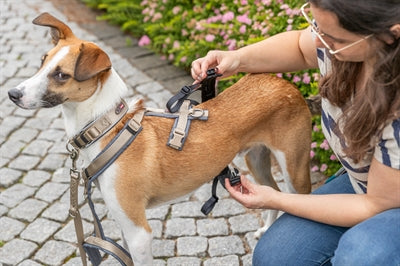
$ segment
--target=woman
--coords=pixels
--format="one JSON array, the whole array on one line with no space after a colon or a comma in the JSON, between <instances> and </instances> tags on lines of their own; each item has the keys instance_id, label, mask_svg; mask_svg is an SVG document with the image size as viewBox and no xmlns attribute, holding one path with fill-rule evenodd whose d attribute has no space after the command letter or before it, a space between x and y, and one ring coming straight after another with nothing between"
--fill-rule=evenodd
<instances>
[{"instance_id":1,"label":"woman","mask_svg":"<svg viewBox=\"0 0 400 266\"><path fill-rule=\"evenodd\" d=\"M254 251L253 265L400 265L400 0L311 0L302 7L302 12L311 26L305 30L282 33L255 44L233 51L210 51L205 57L195 60L192 65L192 77L198 81L203 78L208 67L216 67L224 77L239 72L286 72L319 67L323 78L320 83L320 93L322 97L322 122L324 134L347 172L308 195L282 193L271 188L254 184L242 176L240 188L226 184L231 196L249 208L277 209L286 212L267 231L259 241ZM310 10L312 18L308 16Z\"/></svg>"}]
</instances>

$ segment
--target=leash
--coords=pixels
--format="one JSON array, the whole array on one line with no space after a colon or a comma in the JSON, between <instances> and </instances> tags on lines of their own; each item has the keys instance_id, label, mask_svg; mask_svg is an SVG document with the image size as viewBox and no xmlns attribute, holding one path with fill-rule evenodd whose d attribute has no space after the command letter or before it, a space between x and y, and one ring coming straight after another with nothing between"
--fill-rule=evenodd
<instances>
[{"instance_id":1,"label":"leash","mask_svg":"<svg viewBox=\"0 0 400 266\"><path fill-rule=\"evenodd\" d=\"M102 259L99 250L100 250L112 256L116 259L123 265L132 266L133 262L130 255L126 250L111 239L106 237L102 228L101 223L96 213L93 201L91 200L92 185L97 179L123 152L133 141L142 130L141 122L144 115L145 110L139 110L125 125L123 129L111 140L103 150L86 168L81 171L77 169L76 163L79 156L79 151L74 140L68 142L66 147L72 161L72 166L70 172L71 179L70 186L70 215L74 218L74 222L77 239L77 245L79 249L83 266L87 265L87 254L93 265L99 265ZM85 186L85 191L94 221L94 235L90 236L85 239L83 229L82 219L79 211L78 200L78 187L81 179Z\"/></svg>"}]
</instances>

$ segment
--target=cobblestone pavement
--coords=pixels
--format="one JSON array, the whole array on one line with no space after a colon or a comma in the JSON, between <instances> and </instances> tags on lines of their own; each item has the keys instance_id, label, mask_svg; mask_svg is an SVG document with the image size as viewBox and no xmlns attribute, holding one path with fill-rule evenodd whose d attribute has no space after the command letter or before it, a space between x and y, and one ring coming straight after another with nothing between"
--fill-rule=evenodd
<instances>
[{"instance_id":1,"label":"cobblestone pavement","mask_svg":"<svg viewBox=\"0 0 400 266\"><path fill-rule=\"evenodd\" d=\"M0 205L0 265L81 265L80 258L74 245L75 237L73 222L68 214L69 202L69 169L70 165L65 148L66 138L60 109L22 110L9 101L7 94L8 90L34 74L39 67L41 55L51 48L49 32L46 27L34 26L30 21L42 12L47 11L67 23L78 37L98 43L110 55L114 67L131 89L130 96L139 95L145 98L147 106L162 107L173 94L184 85L192 82L190 77L184 72L172 66L147 50L137 46L137 41L122 34L118 28L110 26L103 22L84 21L80 16L86 7L68 10L69 5L53 5L54 1L72 3L64 0L0 0L0 52ZM211 214L207 217L200 212L202 204L210 197L211 185L207 183L181 202L146 211L154 235L153 248L155 265L251 265L252 252L256 242L252 234L263 224L262 219L266 212L248 210L229 197L228 193L219 187L218 192L221 199ZM107 214L107 210L98 191L95 191L96 206L107 236L120 241L120 233L118 225ZM91 215L88 207L81 198L81 211L84 221L84 228L86 235L92 232ZM119 265L113 258L106 258L103 265ZM240 158L235 162L242 167Z\"/></svg>"}]
</instances>

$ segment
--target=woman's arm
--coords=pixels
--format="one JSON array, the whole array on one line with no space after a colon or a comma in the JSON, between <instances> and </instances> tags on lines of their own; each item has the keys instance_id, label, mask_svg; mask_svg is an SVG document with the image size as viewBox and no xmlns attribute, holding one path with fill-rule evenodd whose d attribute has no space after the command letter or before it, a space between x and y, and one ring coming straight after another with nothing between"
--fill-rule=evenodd
<instances>
[{"instance_id":1,"label":"woman's arm","mask_svg":"<svg viewBox=\"0 0 400 266\"><path fill-rule=\"evenodd\" d=\"M297 216L323 223L339 226L350 227L381 212L392 208L396 208L400 207L400 171L386 166L373 159L368 176L368 185L367 194L340 194L318 195L311 194L307 195L299 194L290 194L277 191L269 187L261 186L251 183L242 176L243 195L239 187L232 188L227 181L226 186L232 197L239 201L245 206L249 208L257 208L276 209L284 211Z\"/></svg>"},{"instance_id":2,"label":"woman's arm","mask_svg":"<svg viewBox=\"0 0 400 266\"><path fill-rule=\"evenodd\" d=\"M311 30L308 28L300 31L294 31L286 32L275 35L257 43L244 47L234 51L222 51L214 50L209 52L206 56L193 61L192 66L192 77L197 80L203 79L208 68L217 67L219 71L224 77L232 75L238 72L258 73L273 72L287 72L318 67L316 52L316 47L311 35Z\"/></svg>"}]
</instances>

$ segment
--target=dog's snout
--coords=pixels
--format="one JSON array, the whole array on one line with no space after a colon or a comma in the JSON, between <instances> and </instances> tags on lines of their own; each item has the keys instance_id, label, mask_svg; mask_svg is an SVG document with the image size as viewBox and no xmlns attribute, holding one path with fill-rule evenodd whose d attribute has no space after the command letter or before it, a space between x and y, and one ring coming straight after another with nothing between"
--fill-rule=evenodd
<instances>
[{"instance_id":1,"label":"dog's snout","mask_svg":"<svg viewBox=\"0 0 400 266\"><path fill-rule=\"evenodd\" d=\"M19 102L22 97L23 97L23 93L19 90L14 88L14 89L9 90L8 94L11 101L13 101L15 103Z\"/></svg>"}]
</instances>

